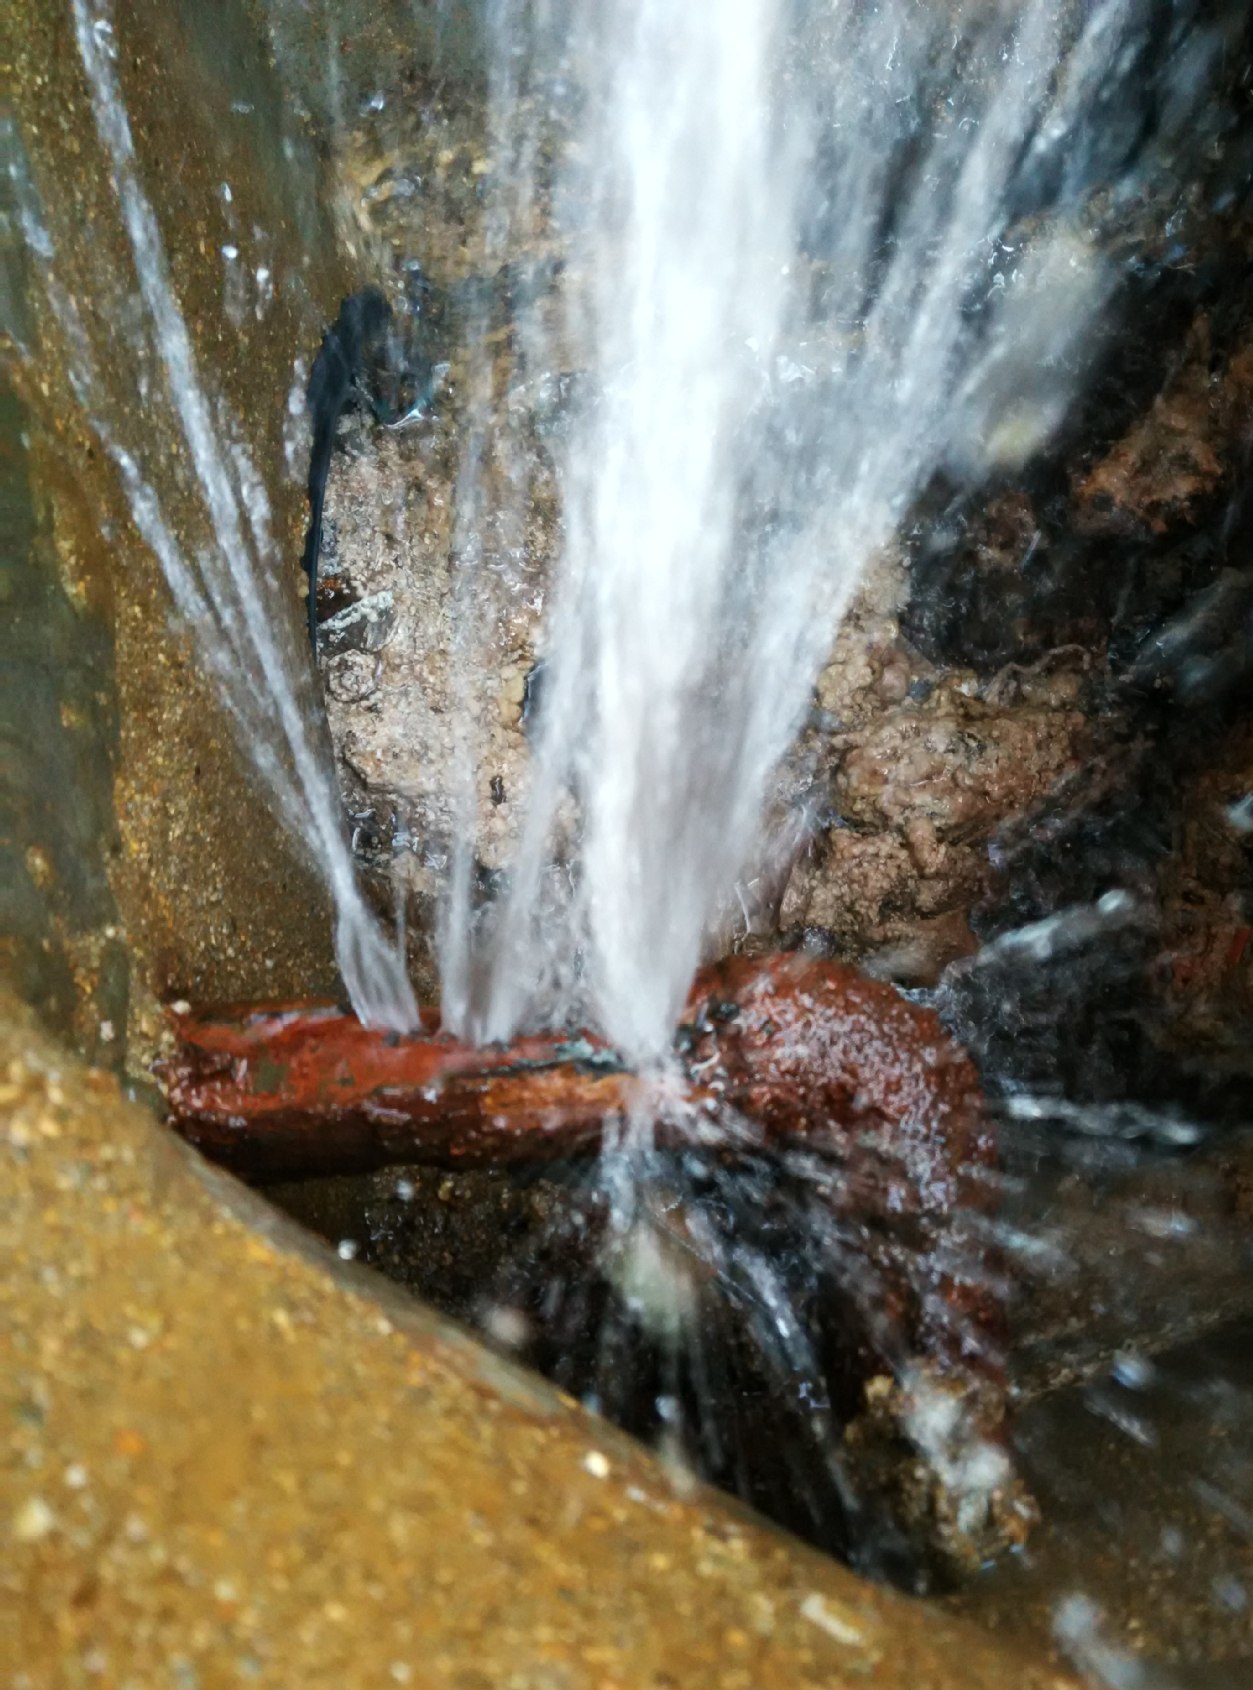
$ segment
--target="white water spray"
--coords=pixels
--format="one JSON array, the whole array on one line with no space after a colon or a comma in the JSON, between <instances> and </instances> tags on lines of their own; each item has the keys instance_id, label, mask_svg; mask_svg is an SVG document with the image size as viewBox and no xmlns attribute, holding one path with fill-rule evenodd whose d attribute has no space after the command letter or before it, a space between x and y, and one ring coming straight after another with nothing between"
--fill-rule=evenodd
<instances>
[{"instance_id":1,"label":"white water spray","mask_svg":"<svg viewBox=\"0 0 1253 1690\"><path fill-rule=\"evenodd\" d=\"M515 339L535 387L573 368L583 377L562 450L565 545L544 635L548 670L528 812L507 890L481 934L473 922L474 746L468 743L442 952L445 1016L463 1032L504 1039L527 1017L590 1017L639 1062L662 1053L703 944L762 839L772 785L856 584L937 472L974 485L993 468L1021 463L1060 423L1109 282L1100 241L1138 179L1105 167L1106 121L1135 78L1135 48L1154 23L1139 0L938 7L897 0L876 7L764 0L679 9L660 0L494 0L487 24L493 54L487 261L522 253L540 203L565 272L554 297L519 315ZM340 964L358 1011L377 1024L412 1026L415 1006L400 960L367 914L354 879L332 773L310 724L308 679L281 640L280 569L261 482L224 404L209 399L176 298L116 76L111 15L102 0L72 0L76 35L144 306L149 392L163 394L211 534L195 555L153 490L160 479L129 418L108 419L87 351L77 359L84 404L123 477L133 509L288 827L305 842L335 896ZM460 487L462 540L484 515L484 435L525 429L526 417L492 424L489 355L481 352ZM1179 68L1179 99L1157 118L1162 140L1186 123L1207 43ZM474 568L462 580L464 663L476 661ZM71 346L88 344L64 290L48 290ZM1090 190L1115 182L1098 214Z\"/></svg>"},{"instance_id":2,"label":"white water spray","mask_svg":"<svg viewBox=\"0 0 1253 1690\"><path fill-rule=\"evenodd\" d=\"M224 405L212 408L176 298L155 214L140 181L130 125L115 71L116 44L108 6L72 0L76 40L86 73L97 130L106 152L167 401L190 460L196 491L212 527L208 542L192 557L172 531L143 460L144 448L130 449L99 413L104 396L74 304L49 274L49 297L75 354L74 376L85 408L122 477L136 524L163 568L178 610L193 631L250 753L291 833L303 842L330 889L335 904L337 961L356 1010L367 1023L403 1029L416 1026L416 1005L401 955L387 941L362 900L345 834L331 761L318 746L302 684L278 630L283 626L281 558L270 531L269 500Z\"/></svg>"},{"instance_id":3,"label":"white water spray","mask_svg":"<svg viewBox=\"0 0 1253 1690\"><path fill-rule=\"evenodd\" d=\"M610 0L594 8L519 3L502 7L494 128L499 220L523 204L509 161L537 157L553 88L563 111L551 203L569 257L560 312L519 329L532 366L556 371L569 347L581 348L590 373L564 451L565 549L546 634L547 679L529 817L473 1002L461 945L446 981L446 1012L479 1035L507 1038L551 979L637 1061L663 1052L708 931L756 849L771 785L856 584L934 474L972 481L1023 461L1058 427L1075 383L1086 336L1110 288L1088 190L1100 174L1100 110L1127 72L1143 17L1130 0L1094 4L1081 19L1047 0L1020 6L779 6L765 0L678 9L662 0ZM579 818L573 875L563 874L562 812L574 798ZM451 927L469 929L463 890Z\"/></svg>"}]
</instances>

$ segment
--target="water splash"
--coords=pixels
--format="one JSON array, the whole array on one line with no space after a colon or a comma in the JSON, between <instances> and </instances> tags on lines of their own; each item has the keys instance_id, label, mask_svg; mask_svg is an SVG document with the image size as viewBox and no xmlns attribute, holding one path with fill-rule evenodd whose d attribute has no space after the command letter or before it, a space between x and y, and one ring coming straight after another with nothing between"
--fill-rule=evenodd
<instances>
[{"instance_id":1,"label":"water splash","mask_svg":"<svg viewBox=\"0 0 1253 1690\"><path fill-rule=\"evenodd\" d=\"M152 463L159 431L151 414L145 416L144 444L127 443L127 423L108 420L108 395L79 312L57 276L50 237L27 242L42 264L46 295L69 348L71 376L83 408L121 477L136 526L160 563L178 610L186 621L286 825L321 871L334 900L336 956L357 1013L370 1024L401 1028L416 1026L417 1010L401 954L388 942L366 907L357 885L331 762L320 742L302 669L280 631L286 626L278 586L282 576L265 488L225 402L210 398L175 293L156 216L141 181L130 123L117 79L115 31L108 5L73 0L75 38L87 79L96 129L105 151L145 316L138 349L141 382L185 447L194 495L208 518L209 536L195 552L177 536L155 486L173 472L171 459Z\"/></svg>"},{"instance_id":2,"label":"water splash","mask_svg":"<svg viewBox=\"0 0 1253 1690\"><path fill-rule=\"evenodd\" d=\"M561 418L565 548L544 635L548 668L526 824L506 892L481 932L475 920L474 728L461 710L459 813L441 944L445 1014L460 1031L505 1038L526 1018L589 1016L640 1062L663 1052L695 963L747 864L765 848L772 786L849 597L933 475L970 482L1025 459L1059 424L1081 369L1085 337L1112 285L1100 243L1154 163L1142 144L1124 177L1116 96L1133 85L1154 20L1135 0L983 7L951 16L899 0L874 10L746 1L695 17L655 1L581 9L561 0L494 0L486 25L492 48L486 260L504 267L520 250L561 277L516 316L518 391L500 421L488 335L475 333L458 511L460 671L468 698L482 646L479 550L484 524L523 544L526 477L507 473L550 390L579 373ZM204 387L135 159L107 5L73 0L76 36L147 316L138 344L141 386L168 403L211 534L193 558L154 490L163 477L123 423L109 423L87 359L77 364L88 408L284 819L315 857L337 901L337 949L354 1001L368 1019L405 1026L414 1012L403 970L359 900L300 660L285 646L265 491L226 406ZM1159 151L1185 122L1214 42L1201 35L1181 49L1172 102L1154 120ZM484 483L493 449L505 466L503 497ZM57 309L67 341L85 340L61 293Z\"/></svg>"},{"instance_id":3,"label":"water splash","mask_svg":"<svg viewBox=\"0 0 1253 1690\"><path fill-rule=\"evenodd\" d=\"M506 262L516 233L544 205L569 246L558 316L523 316L518 340L535 386L575 367L592 372L568 421L565 467L569 544L548 640L550 675L535 802L524 850L477 983L470 908L473 838L463 833L444 954L449 1007L469 1023L503 1031L533 1009L546 976L643 1059L655 1054L709 923L756 840L774 769L857 577L935 469L969 482L1026 458L1061 420L1111 277L1096 255L1115 214L1153 165L1140 151L1127 174L1119 125L1149 25L1146 7L1097 4L1068 36L1051 8L979 9L977 20L897 4L861 15L745 4L694 20L645 4L573 19L565 6L497 6L493 157L499 174L488 253ZM546 1255L533 1279L558 1330L598 1345L598 1401L639 1389L630 1346L641 1325L665 1360L655 1418L674 1441L707 1442L707 1468L727 1474L737 1459L708 1406L729 1398L726 1332L741 1320L775 1399L811 1422L811 1439L783 1440L805 1503L821 1514L827 1480L848 1512L858 1505L833 1451L833 1413L804 1302L814 1279L852 1295L901 1373L909 1366L863 1243L826 1200L840 1173L799 1155L757 1157L748 1142L733 1177L718 1154L666 1163L641 1146L606 1160L589 1181L608 1218L597 1266L625 1314L612 1323L588 1306L589 1274L558 1275ZM351 914L355 897L315 745L290 740L309 701L276 639L275 562L263 492L230 418L196 370L124 126L103 8L75 3L92 32L81 45L117 180L158 357L147 380L192 450L193 481L216 536L195 556L156 493L152 442L105 418L88 335L65 291L49 286L84 399L132 506L291 826L310 839ZM1194 1130L1184 1116L1022 1089L1004 1104L1020 1154L1032 1126L1085 1141L1072 1170L1091 1176L1087 1146L1187 1144ZM1114 1227L1126 1271L1105 1268L1111 1304L1166 1250L1161 1291L1188 1261L1213 1295L1213 1257L1235 1254L1225 1235L1185 1213L1141 1198ZM1136 920L1124 893L1009 932L977 964L984 975L1017 966L1033 978ZM1093 1218L1046 1212L1026 1194L974 1241L975 1272L988 1242L1017 1263L1026 1283L1064 1283ZM395 961L366 924L367 947L344 967L368 1015L399 1023L412 1007ZM467 676L476 650L473 527L484 513L481 440L471 433L462 471L462 630ZM1058 1611L1058 1637L1112 1683L1125 1662L1083 1604ZM1207 45L1183 53L1159 139L1185 121ZM1094 1396L1091 1410L1140 1444L1154 1440L1152 1421ZM1248 1516L1221 1470L1205 1499L1247 1535ZM945 1411L917 1427L934 1464L953 1463ZM22 219L31 254L50 265L56 252L31 200ZM576 849L554 843L572 790L580 813ZM1089 191L1113 183L1113 211L1094 212ZM721 1332L701 1328L711 1305L731 1312ZM1118 1385L1143 1377L1121 1359ZM493 394L484 356L481 404Z\"/></svg>"},{"instance_id":4,"label":"water splash","mask_svg":"<svg viewBox=\"0 0 1253 1690\"><path fill-rule=\"evenodd\" d=\"M566 262L559 300L518 325L527 370L586 369L562 454L565 547L546 630L546 689L530 808L512 876L473 986L468 874L454 882L445 971L445 1010L460 1027L503 1038L554 988L639 1061L663 1051L706 936L761 839L772 782L856 584L934 474L972 483L1025 461L1057 429L1082 370L1087 337L1113 285L1100 242L1154 166L1149 148L1096 212L1092 191L1125 163L1107 119L1140 72L1151 9L1121 0L1075 9L1048 3L952 10L913 5L781 8L761 0L677 11L662 0L619 0L594 8L503 0L495 15L496 70L492 122L497 249L520 245L540 200ZM1175 108L1158 121L1155 146L1167 147L1196 94L1205 41L1184 53ZM478 469L466 458L467 498Z\"/></svg>"}]
</instances>

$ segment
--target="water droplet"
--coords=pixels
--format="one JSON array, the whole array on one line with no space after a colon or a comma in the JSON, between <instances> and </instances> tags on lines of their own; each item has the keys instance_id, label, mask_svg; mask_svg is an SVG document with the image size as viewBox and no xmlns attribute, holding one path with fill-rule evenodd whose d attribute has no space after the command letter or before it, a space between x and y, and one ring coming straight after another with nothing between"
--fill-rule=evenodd
<instances>
[{"instance_id":1,"label":"water droplet","mask_svg":"<svg viewBox=\"0 0 1253 1690\"><path fill-rule=\"evenodd\" d=\"M1145 1389L1154 1377L1153 1365L1143 1357L1131 1352L1122 1352L1114 1358L1111 1368L1111 1373L1116 1382L1129 1389Z\"/></svg>"}]
</instances>

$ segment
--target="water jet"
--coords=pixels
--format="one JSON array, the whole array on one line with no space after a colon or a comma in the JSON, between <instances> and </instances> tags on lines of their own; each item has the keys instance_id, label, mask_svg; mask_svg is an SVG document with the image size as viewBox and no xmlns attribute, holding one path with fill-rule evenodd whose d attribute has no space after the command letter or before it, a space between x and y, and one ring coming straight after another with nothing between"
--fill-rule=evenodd
<instances>
[{"instance_id":1,"label":"water jet","mask_svg":"<svg viewBox=\"0 0 1253 1690\"><path fill-rule=\"evenodd\" d=\"M1100 1582L1093 1556L1059 1572L1051 1518L1089 1547L1097 1515L1048 1493L1066 1463L1028 1408L1021 1437L1041 1462L1045 1581L1033 1596L1028 1558L996 1577L1033 1619L1036 1654L1057 1648L1095 1682L1126 1681L1133 1643L1184 1677L1241 1657L1240 1367L1205 1328L1247 1311L1247 912L1244 550L1247 530L1246 37L1223 8L962 9L956 43L934 10L740 7L735 26L617 5L581 21L561 7L497 8L483 32L450 7L425 45L406 6L372 21L239 8L231 63L175 12L83 4L15 11L18 123L4 138L26 317L9 330L43 554L17 626L60 657L39 671L39 769L57 746L66 781L26 784L9 955L60 1036L142 1082L169 1001L305 998L346 987L383 1038L438 995L455 1036L491 1042L584 1023L643 1068L663 1051L700 958L779 947L853 962L938 1010L981 1067L1003 1165L981 1239L1041 1319L1015 1388L1022 1400L1071 1378L1075 1418L1146 1451L1193 1418L1203 1450L1182 1441L1189 1543L1223 1520L1192 1630L1138 1608L1158 1552L1142 1549L1140 1586ZM484 1311L497 1280L469 1273L444 1305L486 1317L495 1342L602 1351L575 1386L629 1385L632 1333L653 1343L642 1379L662 1454L677 1461L711 1362L782 1425L779 1466L802 1448L809 1387L795 1238L842 1238L795 1227L820 1180L803 1158L755 1165L747 1196L661 1146L639 1176L471 1188L401 1168L337 1191L283 1192L337 1241L428 1289L458 1270L457 1208L504 1216L530 1203L547 1218L496 1256L536 1266ZM432 403L393 430L362 413L338 436L326 497L337 593L373 632L328 640L315 686L299 636L306 381L337 301L372 283L408 310L418 260ZM342 1295L262 1243L269 1223L247 1206L229 1261L266 1257L260 1303L294 1317ZM732 1259L760 1365L688 1340L702 1276ZM884 1649L827 1585L797 1593L792 1683L810 1633L863 1662ZM13 1509L23 1556L57 1551L64 1500L23 1491ZM594 1277L558 1273L552 1240L588 1214L611 1229ZM45 1098L10 1145L58 1186L57 1100ZM62 1084L30 1023L14 1010L18 1098ZM943 1403L913 1405L915 1440L934 1470L958 1461ZM751 1249L711 1253L709 1215L749 1224ZM490 1402L541 1390L481 1357ZM526 677L544 660L544 707L522 733ZM1151 1536L1171 1560L1160 1472ZM1190 1380L1155 1354L1188 1339ZM58 1293L47 1275L27 1301L53 1318ZM590 1452L589 1483L627 1457Z\"/></svg>"}]
</instances>

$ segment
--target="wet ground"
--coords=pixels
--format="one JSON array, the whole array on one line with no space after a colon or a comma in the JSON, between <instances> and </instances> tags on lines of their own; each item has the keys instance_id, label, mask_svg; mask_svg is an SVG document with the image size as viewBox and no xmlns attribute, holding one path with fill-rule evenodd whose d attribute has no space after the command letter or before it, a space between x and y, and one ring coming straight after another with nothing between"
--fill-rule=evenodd
<instances>
[{"instance_id":1,"label":"wet ground","mask_svg":"<svg viewBox=\"0 0 1253 1690\"><path fill-rule=\"evenodd\" d=\"M1019 1398L1014 1435L1015 1460L1041 1512L1024 1548L942 1603L1043 1657L1078 1661L1151 1662L1157 1683L1205 1684L1211 1667L1236 1682L1253 1645L1250 1481L1253 1477L1252 1275L1247 1231L1231 1222L1232 1168L1217 1157L1206 1204L1200 1170L1127 1173L1097 1202L1091 1190L1060 1190L1030 1211L1036 1238L1070 1257L1034 1278L1025 1271L1014 1302L1009 1364ZM611 1396L629 1423L647 1421L658 1379L658 1343L613 1310L613 1296L593 1289L606 1270L571 1221L588 1203L587 1173L531 1177L404 1168L367 1177L281 1185L270 1195L327 1239L485 1331L504 1349L540 1358L576 1388ZM710 1366L721 1382L701 1405L729 1443L756 1449L756 1502L815 1534L795 1489L815 1500L829 1481L797 1426L791 1463L767 1458L784 1413L770 1376L745 1367L744 1331L727 1309L705 1307L700 1324L727 1352ZM596 1309L603 1328L544 1346L543 1292L559 1325L560 1297ZM596 1340L621 1347L617 1374L597 1372Z\"/></svg>"}]
</instances>

